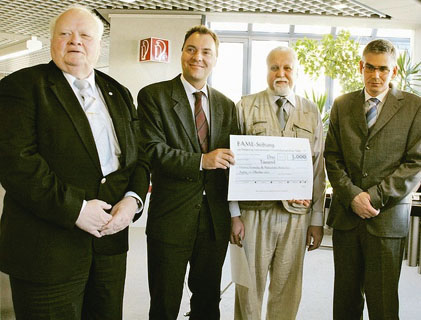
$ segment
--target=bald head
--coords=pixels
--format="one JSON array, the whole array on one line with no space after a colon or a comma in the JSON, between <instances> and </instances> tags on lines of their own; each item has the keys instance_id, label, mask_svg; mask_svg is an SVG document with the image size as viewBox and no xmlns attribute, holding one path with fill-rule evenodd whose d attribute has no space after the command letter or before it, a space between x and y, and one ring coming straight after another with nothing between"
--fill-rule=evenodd
<instances>
[{"instance_id":1,"label":"bald head","mask_svg":"<svg viewBox=\"0 0 421 320\"><path fill-rule=\"evenodd\" d=\"M82 79L86 78L92 71L99 57L100 49L100 41L103 30L102 22L93 14L89 10L79 7L73 7L60 14L51 24L52 29L51 48L51 55L54 62L61 70L71 74L77 78Z\"/></svg>"}]
</instances>

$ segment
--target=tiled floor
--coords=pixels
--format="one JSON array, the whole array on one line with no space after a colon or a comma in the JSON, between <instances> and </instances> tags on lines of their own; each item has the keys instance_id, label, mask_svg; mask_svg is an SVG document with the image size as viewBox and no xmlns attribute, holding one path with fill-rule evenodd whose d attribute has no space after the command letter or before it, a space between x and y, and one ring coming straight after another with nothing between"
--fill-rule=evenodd
<instances>
[{"instance_id":1,"label":"tiled floor","mask_svg":"<svg viewBox=\"0 0 421 320\"><path fill-rule=\"evenodd\" d=\"M323 248L306 254L304 270L304 287L302 301L297 319L302 320L327 320L331 319L333 279L333 260L331 248ZM124 320L142 320L147 319L149 300L147 282L146 259L146 244L144 232L144 228L132 227L130 233L130 249L128 257L128 267L124 305ZM416 320L421 318L421 275L417 273L417 268L407 266L404 260L400 285L400 316L401 320ZM221 320L233 320L234 293L234 285L228 286L230 282L230 265L228 256L224 268L222 286L228 288L222 296L221 305ZM6 275L0 273L1 297L1 305L0 320L10 320L14 319L11 309L10 295ZM187 319L181 315L189 310L187 289L185 291L178 320ZM325 240L327 244L331 241L328 235ZM367 314L363 319L368 319Z\"/></svg>"},{"instance_id":2,"label":"tiled floor","mask_svg":"<svg viewBox=\"0 0 421 320\"><path fill-rule=\"evenodd\" d=\"M333 285L333 256L331 248L323 248L306 253L304 268L304 283L302 300L296 320L327 320L332 319L331 311L332 307ZM128 265L128 281L126 286L124 316L124 320L141 319L147 319L148 301L147 277L145 269L146 265L145 238L142 228L131 228L131 244ZM406 261L404 261L402 270L400 286L400 320L414 320L421 319L421 276L415 267L408 267ZM234 285L230 285L223 295L220 306L221 312L221 320L233 320L234 294ZM223 271L222 289L229 285L231 277L229 256L227 256ZM177 320L188 319L181 315L189 310L187 289L184 296L180 310L180 314ZM322 244L331 245L331 238L328 234ZM367 312L363 319L368 319Z\"/></svg>"}]
</instances>

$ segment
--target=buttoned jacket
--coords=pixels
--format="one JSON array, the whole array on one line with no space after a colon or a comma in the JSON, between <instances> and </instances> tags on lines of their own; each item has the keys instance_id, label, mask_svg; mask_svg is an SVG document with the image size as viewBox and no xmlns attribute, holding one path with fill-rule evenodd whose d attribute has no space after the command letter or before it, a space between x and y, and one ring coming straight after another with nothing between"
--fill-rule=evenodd
<instances>
[{"instance_id":1,"label":"buttoned jacket","mask_svg":"<svg viewBox=\"0 0 421 320\"><path fill-rule=\"evenodd\" d=\"M325 146L325 157L328 176L333 189L333 197L327 223L334 228L341 230L348 230L354 228L360 223L366 223L368 231L376 236L393 237L405 237L408 231L408 225L411 202L411 193L418 184L421 178L421 98L410 93L404 92L392 87L388 93L380 114L374 126L369 130L366 123L364 107L365 101L364 90L355 91L342 96L336 99L330 114L330 123ZM351 210L351 202L355 196L364 191L370 194L372 206L376 209L380 209L379 215L373 218L363 220Z\"/></svg>"}]
</instances>

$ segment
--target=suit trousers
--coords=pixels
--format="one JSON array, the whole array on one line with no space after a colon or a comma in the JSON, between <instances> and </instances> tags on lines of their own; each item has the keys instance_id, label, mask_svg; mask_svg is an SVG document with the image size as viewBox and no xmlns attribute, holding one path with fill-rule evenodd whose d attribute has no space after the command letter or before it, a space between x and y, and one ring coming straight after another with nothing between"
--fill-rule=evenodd
<instances>
[{"instance_id":1,"label":"suit trousers","mask_svg":"<svg viewBox=\"0 0 421 320\"><path fill-rule=\"evenodd\" d=\"M126 267L126 253L110 256L94 254L90 268L83 270L77 270L74 277L63 283L52 284L36 283L10 277L13 304L17 320L82 320L104 319L113 320L122 319L122 307Z\"/></svg>"},{"instance_id":2,"label":"suit trousers","mask_svg":"<svg viewBox=\"0 0 421 320\"><path fill-rule=\"evenodd\" d=\"M178 316L182 295L184 281L188 262L190 266L188 278L188 285L192 295L190 301L190 320L215 320L220 318L219 306L220 298L220 287L222 268L224 262L228 244L228 240L215 240L211 217L206 197L204 195L197 223L197 233L193 236L194 240L190 245L186 246L169 244L148 237L147 241L148 251L148 275L151 300L150 304L149 319L158 320L175 320Z\"/></svg>"},{"instance_id":3,"label":"suit trousers","mask_svg":"<svg viewBox=\"0 0 421 320\"><path fill-rule=\"evenodd\" d=\"M270 277L266 320L295 320L301 298L303 266L308 220L308 215L293 214L286 212L282 206L278 205L268 210L248 211L242 211L242 219L246 232L243 244L249 267L251 278L251 287L247 288L236 284L235 307L235 320L261 320L261 313L263 296L265 291L268 273Z\"/></svg>"},{"instance_id":4,"label":"suit trousers","mask_svg":"<svg viewBox=\"0 0 421 320\"><path fill-rule=\"evenodd\" d=\"M368 311L370 320L395 320L399 318L398 284L400 275L404 246L404 238L387 238L374 236L367 231L366 223L363 219L355 229L345 231L334 229L333 234L333 244L335 271L333 316L334 320L358 320L362 319L364 304L364 293L367 300Z\"/></svg>"}]
</instances>

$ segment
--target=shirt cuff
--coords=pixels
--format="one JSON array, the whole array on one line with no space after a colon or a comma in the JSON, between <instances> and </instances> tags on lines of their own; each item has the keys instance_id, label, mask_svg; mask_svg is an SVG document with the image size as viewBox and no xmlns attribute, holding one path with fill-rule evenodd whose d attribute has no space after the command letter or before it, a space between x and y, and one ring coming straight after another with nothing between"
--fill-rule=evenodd
<instances>
[{"instance_id":1,"label":"shirt cuff","mask_svg":"<svg viewBox=\"0 0 421 320\"><path fill-rule=\"evenodd\" d=\"M231 218L239 216L241 216L241 212L240 210L238 201L229 201L229 209L231 217Z\"/></svg>"},{"instance_id":2,"label":"shirt cuff","mask_svg":"<svg viewBox=\"0 0 421 320\"><path fill-rule=\"evenodd\" d=\"M85 200L83 200L82 206L79 213L79 216L82 211L83 211L87 204L87 201Z\"/></svg>"},{"instance_id":3,"label":"shirt cuff","mask_svg":"<svg viewBox=\"0 0 421 320\"><path fill-rule=\"evenodd\" d=\"M323 220L324 216L322 212L316 212L314 211L311 213L310 226L324 226L324 222Z\"/></svg>"},{"instance_id":4,"label":"shirt cuff","mask_svg":"<svg viewBox=\"0 0 421 320\"><path fill-rule=\"evenodd\" d=\"M201 156L200 164L200 168L199 168L201 172L203 169L202 165L203 159L203 153Z\"/></svg>"},{"instance_id":5,"label":"shirt cuff","mask_svg":"<svg viewBox=\"0 0 421 320\"><path fill-rule=\"evenodd\" d=\"M138 206L138 208L135 213L138 213L142 211L144 206L143 200L134 192L130 191L126 192L126 193L124 197L133 197L138 200L140 201L140 206Z\"/></svg>"}]
</instances>

